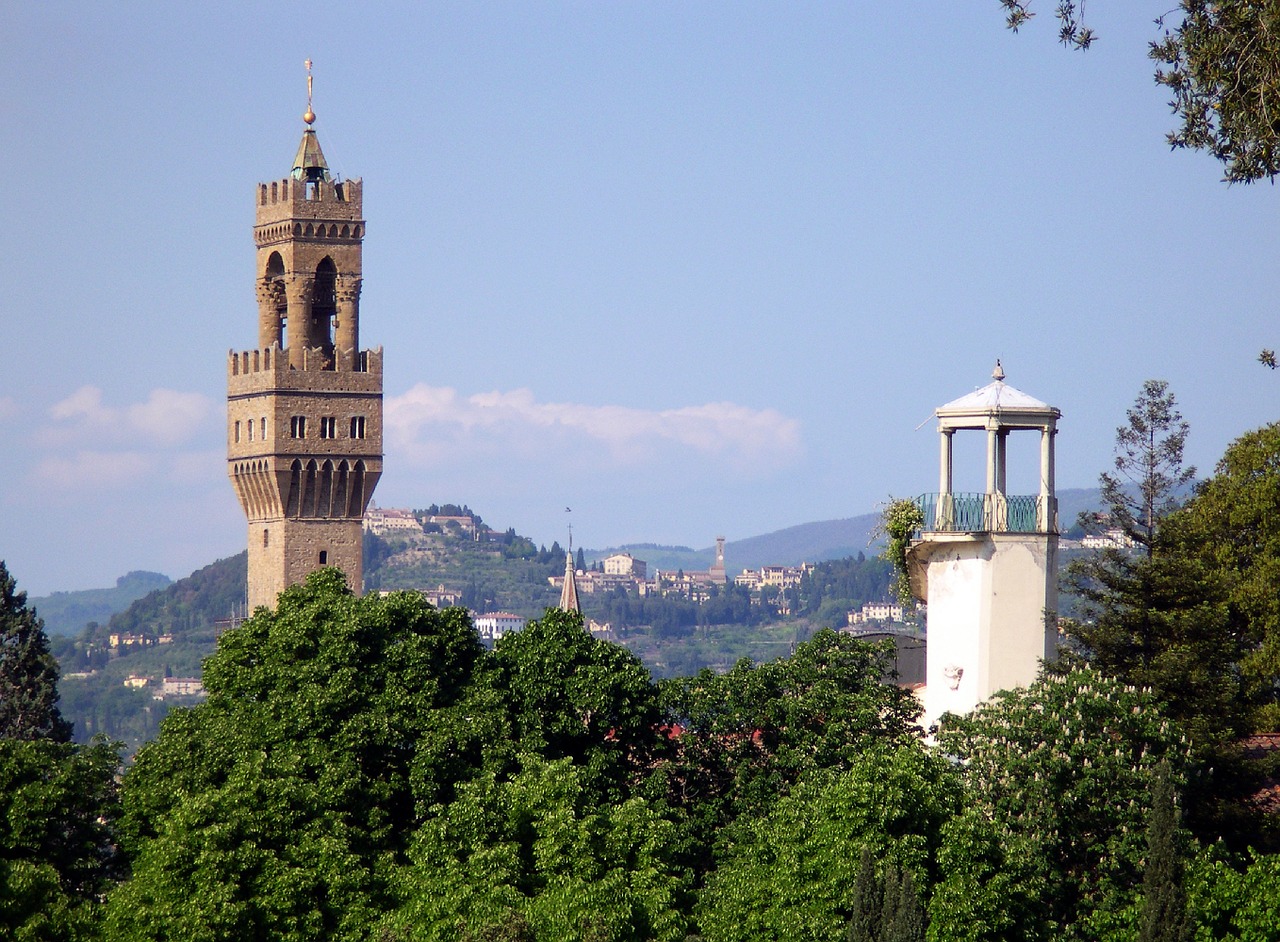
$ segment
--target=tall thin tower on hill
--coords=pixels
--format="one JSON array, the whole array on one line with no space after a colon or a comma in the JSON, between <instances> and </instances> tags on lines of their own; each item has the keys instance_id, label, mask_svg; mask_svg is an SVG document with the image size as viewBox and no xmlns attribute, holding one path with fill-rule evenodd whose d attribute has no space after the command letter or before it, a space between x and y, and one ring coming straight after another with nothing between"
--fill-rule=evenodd
<instances>
[{"instance_id":1,"label":"tall thin tower on hill","mask_svg":"<svg viewBox=\"0 0 1280 942\"><path fill-rule=\"evenodd\" d=\"M359 301L362 273L362 181L332 178L313 127L310 66L308 61L308 103L303 134L289 177L257 186L254 237L257 249L258 347L230 354L228 366L228 472L248 522L248 607L273 606L279 593L321 566L340 567L354 591L362 589L362 518L382 471L382 350L359 350Z\"/></svg>"}]
</instances>

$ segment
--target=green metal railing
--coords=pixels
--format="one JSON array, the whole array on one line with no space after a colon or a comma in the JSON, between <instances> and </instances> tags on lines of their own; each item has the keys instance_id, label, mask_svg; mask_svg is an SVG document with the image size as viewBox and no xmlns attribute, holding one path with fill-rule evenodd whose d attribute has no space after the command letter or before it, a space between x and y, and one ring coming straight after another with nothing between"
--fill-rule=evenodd
<instances>
[{"instance_id":1,"label":"green metal railing","mask_svg":"<svg viewBox=\"0 0 1280 942\"><path fill-rule=\"evenodd\" d=\"M921 528L922 532L999 532L1028 533L1056 531L1056 500L1050 499L1052 505L1046 509L1043 505L1045 499L1037 495L1011 495L976 493L962 493L942 494L934 493L918 496L917 501L924 518Z\"/></svg>"}]
</instances>

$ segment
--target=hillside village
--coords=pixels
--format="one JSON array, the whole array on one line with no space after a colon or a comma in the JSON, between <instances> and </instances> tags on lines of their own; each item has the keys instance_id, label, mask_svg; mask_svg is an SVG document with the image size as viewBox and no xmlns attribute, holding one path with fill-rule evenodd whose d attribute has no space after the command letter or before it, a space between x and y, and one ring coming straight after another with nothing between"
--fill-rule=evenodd
<instances>
[{"instance_id":1,"label":"hillside village","mask_svg":"<svg viewBox=\"0 0 1280 942\"><path fill-rule=\"evenodd\" d=\"M730 578L725 567L725 538L716 540L715 560L707 570L651 570L647 561L625 551L611 553L586 564L586 556L580 551L576 561L570 551L566 551L566 562L572 562L576 592L589 597L621 594L633 599L675 599L704 604L731 585L747 592L753 605L768 606L781 618L797 614L798 590L804 579L814 573L814 563L802 563L796 566L771 565L745 569ZM365 513L363 523L365 533L407 542L411 553L413 545L436 534L487 545L509 541L513 534L491 528L467 508L450 505L418 511L406 508L384 508L374 505ZM901 625L905 615L900 605L878 598L846 611L837 628ZM479 635L490 642L522 626L525 619L515 613L470 610ZM442 585L418 588L437 607L463 604L464 591ZM564 589L566 574L547 575L547 585L557 597ZM614 637L611 625L588 618L588 627L603 637Z\"/></svg>"}]
</instances>

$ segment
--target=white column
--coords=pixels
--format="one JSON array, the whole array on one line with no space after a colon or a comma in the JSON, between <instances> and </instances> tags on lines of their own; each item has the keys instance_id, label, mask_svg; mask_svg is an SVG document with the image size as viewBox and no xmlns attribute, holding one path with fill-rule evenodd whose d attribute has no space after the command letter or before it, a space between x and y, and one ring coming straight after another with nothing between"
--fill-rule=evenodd
<instances>
[{"instance_id":1,"label":"white column","mask_svg":"<svg viewBox=\"0 0 1280 942\"><path fill-rule=\"evenodd\" d=\"M999 451L998 428L995 424L991 424L988 428L988 440L986 474L986 494L992 494L997 491L998 458Z\"/></svg>"},{"instance_id":2,"label":"white column","mask_svg":"<svg viewBox=\"0 0 1280 942\"><path fill-rule=\"evenodd\" d=\"M953 445L954 429L940 429L940 472L939 491L940 495L946 495L951 493L953 484Z\"/></svg>"},{"instance_id":3,"label":"white column","mask_svg":"<svg viewBox=\"0 0 1280 942\"><path fill-rule=\"evenodd\" d=\"M1009 430L1001 428L997 433L997 448L996 459L997 463L996 478L996 488L999 493L1007 494L1007 445Z\"/></svg>"}]
</instances>

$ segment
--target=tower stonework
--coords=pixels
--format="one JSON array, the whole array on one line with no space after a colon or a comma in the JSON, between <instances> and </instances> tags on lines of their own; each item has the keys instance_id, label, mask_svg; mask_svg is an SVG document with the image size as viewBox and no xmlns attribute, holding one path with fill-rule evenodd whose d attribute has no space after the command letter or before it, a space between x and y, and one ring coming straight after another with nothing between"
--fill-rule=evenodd
<instances>
[{"instance_id":1,"label":"tower stonework","mask_svg":"<svg viewBox=\"0 0 1280 942\"><path fill-rule=\"evenodd\" d=\"M359 303L365 223L362 217L362 181L332 179L311 123L315 117L308 106L307 126L289 177L257 186L255 227L258 324L256 349L230 352L228 366L228 472L248 522L248 607L273 606L279 593L321 566L338 566L355 592L362 591L362 518L382 471L382 350L359 348Z\"/></svg>"}]
</instances>

